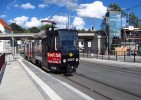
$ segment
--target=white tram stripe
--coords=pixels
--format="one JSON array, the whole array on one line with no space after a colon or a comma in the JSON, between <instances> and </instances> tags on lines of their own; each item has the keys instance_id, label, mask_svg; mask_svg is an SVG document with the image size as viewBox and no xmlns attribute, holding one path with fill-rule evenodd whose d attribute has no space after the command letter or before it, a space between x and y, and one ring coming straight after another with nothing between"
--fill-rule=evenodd
<instances>
[{"instance_id":1,"label":"white tram stripe","mask_svg":"<svg viewBox=\"0 0 141 100\"><path fill-rule=\"evenodd\" d=\"M64 100L62 98L55 93L55 91L54 91L40 79L25 65L20 59L19 61L24 68L28 73L38 84L44 91L49 97L51 100Z\"/></svg>"}]
</instances>

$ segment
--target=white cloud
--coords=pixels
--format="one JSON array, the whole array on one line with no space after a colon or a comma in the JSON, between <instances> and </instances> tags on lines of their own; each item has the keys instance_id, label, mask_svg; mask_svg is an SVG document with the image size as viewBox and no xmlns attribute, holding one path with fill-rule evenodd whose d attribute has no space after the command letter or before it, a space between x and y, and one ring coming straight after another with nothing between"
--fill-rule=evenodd
<instances>
[{"instance_id":1,"label":"white cloud","mask_svg":"<svg viewBox=\"0 0 141 100\"><path fill-rule=\"evenodd\" d=\"M29 3L25 3L27 4L23 4L22 3L21 8L26 9L34 9L36 7L32 5Z\"/></svg>"},{"instance_id":2,"label":"white cloud","mask_svg":"<svg viewBox=\"0 0 141 100\"><path fill-rule=\"evenodd\" d=\"M53 19L49 19L49 17L41 19L35 18L37 17L32 17L30 20L29 17L25 16L17 17L13 19L12 19L8 22L13 23L17 23L15 24L19 25L24 28L39 27L48 23L41 23L41 20L48 20L55 21L57 23L56 26L58 29L65 28L66 28L67 24L68 24L68 20L67 16L60 16L56 15L51 18ZM72 22L73 27L77 27L75 28L80 29L84 28L85 23L81 17L75 17L73 23Z\"/></svg>"},{"instance_id":3,"label":"white cloud","mask_svg":"<svg viewBox=\"0 0 141 100\"><path fill-rule=\"evenodd\" d=\"M30 28L33 27L40 27L42 25L41 21L36 18L37 17L33 17L32 16L31 21L26 22L26 27Z\"/></svg>"},{"instance_id":4,"label":"white cloud","mask_svg":"<svg viewBox=\"0 0 141 100\"><path fill-rule=\"evenodd\" d=\"M41 23L41 20L48 20L55 21L57 23L56 27L59 28L66 28L66 27L68 20L67 16L60 16L56 15L51 18L53 19L49 19L49 17L41 19L35 18L37 17L32 17L30 20L29 17L25 16L17 17L13 19L12 19L8 22L13 23L17 23L15 24L22 26L20 27L28 28L35 27L39 27L48 23Z\"/></svg>"},{"instance_id":5,"label":"white cloud","mask_svg":"<svg viewBox=\"0 0 141 100\"><path fill-rule=\"evenodd\" d=\"M44 8L48 6L49 5L43 4L39 4L38 8L39 7L40 8Z\"/></svg>"},{"instance_id":6,"label":"white cloud","mask_svg":"<svg viewBox=\"0 0 141 100\"><path fill-rule=\"evenodd\" d=\"M7 17L7 15L0 15L1 18L3 18Z\"/></svg>"},{"instance_id":7,"label":"white cloud","mask_svg":"<svg viewBox=\"0 0 141 100\"><path fill-rule=\"evenodd\" d=\"M66 26L68 22L68 17L66 16L60 16L57 15L53 16L51 20L56 22L57 23L56 27L59 29L64 28L66 28Z\"/></svg>"},{"instance_id":8,"label":"white cloud","mask_svg":"<svg viewBox=\"0 0 141 100\"><path fill-rule=\"evenodd\" d=\"M56 15L52 17L52 20L55 21L60 24L67 24L68 20L69 19L65 16L60 16Z\"/></svg>"},{"instance_id":9,"label":"white cloud","mask_svg":"<svg viewBox=\"0 0 141 100\"><path fill-rule=\"evenodd\" d=\"M80 4L78 9L77 10L77 15L82 17L97 18L102 18L102 16L104 16L106 12L107 8L108 7L105 7L101 1L96 1L90 4Z\"/></svg>"},{"instance_id":10,"label":"white cloud","mask_svg":"<svg viewBox=\"0 0 141 100\"><path fill-rule=\"evenodd\" d=\"M46 23L41 23L41 20L43 19L39 19L35 17L32 17L29 21L29 17L25 16L20 16L22 17L17 17L12 20L8 21L11 23L17 23L15 24L22 26L20 27L28 28L35 27L39 27L45 24ZM49 18L44 18L47 19Z\"/></svg>"},{"instance_id":11,"label":"white cloud","mask_svg":"<svg viewBox=\"0 0 141 100\"><path fill-rule=\"evenodd\" d=\"M72 25L72 26L78 28L76 29L80 29L84 28L85 23L81 17L75 17L73 22Z\"/></svg>"},{"instance_id":12,"label":"white cloud","mask_svg":"<svg viewBox=\"0 0 141 100\"><path fill-rule=\"evenodd\" d=\"M71 10L74 10L78 8L78 4L74 2L68 2L67 4L67 8Z\"/></svg>"},{"instance_id":13,"label":"white cloud","mask_svg":"<svg viewBox=\"0 0 141 100\"><path fill-rule=\"evenodd\" d=\"M17 17L12 20L12 19L8 22L13 23L15 23L23 27L27 27L25 25L28 19L28 17L24 16L20 16L22 17Z\"/></svg>"},{"instance_id":14,"label":"white cloud","mask_svg":"<svg viewBox=\"0 0 141 100\"><path fill-rule=\"evenodd\" d=\"M13 7L17 7L25 9L35 9L35 6L34 6L29 3L25 3L27 4L17 5L19 4L14 4Z\"/></svg>"}]
</instances>

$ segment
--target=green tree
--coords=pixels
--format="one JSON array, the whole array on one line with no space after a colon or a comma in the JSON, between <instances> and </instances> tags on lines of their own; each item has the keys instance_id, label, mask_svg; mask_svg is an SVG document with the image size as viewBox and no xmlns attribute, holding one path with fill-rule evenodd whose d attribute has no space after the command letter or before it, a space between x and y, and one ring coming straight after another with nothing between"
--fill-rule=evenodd
<instances>
[{"instance_id":1,"label":"green tree","mask_svg":"<svg viewBox=\"0 0 141 100\"><path fill-rule=\"evenodd\" d=\"M118 4L114 3L115 4L110 4L108 9L106 10L115 11L121 11L122 13L122 10ZM105 14L105 17L104 15L100 26L100 27L102 30L106 30L106 19L106 15L108 12Z\"/></svg>"},{"instance_id":2,"label":"green tree","mask_svg":"<svg viewBox=\"0 0 141 100\"><path fill-rule=\"evenodd\" d=\"M113 4L111 4L109 5L110 11L122 11L121 7L117 4L115 3Z\"/></svg>"},{"instance_id":3,"label":"green tree","mask_svg":"<svg viewBox=\"0 0 141 100\"><path fill-rule=\"evenodd\" d=\"M129 14L129 25L132 25L137 28L141 27L141 25L139 17L137 17L134 13L130 13L132 14Z\"/></svg>"},{"instance_id":4,"label":"green tree","mask_svg":"<svg viewBox=\"0 0 141 100\"><path fill-rule=\"evenodd\" d=\"M39 30L37 27L33 27L28 30L30 34L31 33L36 33L40 32L40 28Z\"/></svg>"},{"instance_id":5,"label":"green tree","mask_svg":"<svg viewBox=\"0 0 141 100\"><path fill-rule=\"evenodd\" d=\"M106 30L106 17L103 17L102 21L100 26L102 30Z\"/></svg>"},{"instance_id":6,"label":"green tree","mask_svg":"<svg viewBox=\"0 0 141 100\"><path fill-rule=\"evenodd\" d=\"M91 29L88 29L87 32L90 33L91 31Z\"/></svg>"},{"instance_id":7,"label":"green tree","mask_svg":"<svg viewBox=\"0 0 141 100\"><path fill-rule=\"evenodd\" d=\"M86 32L85 29L82 29L81 32L84 33Z\"/></svg>"},{"instance_id":8,"label":"green tree","mask_svg":"<svg viewBox=\"0 0 141 100\"><path fill-rule=\"evenodd\" d=\"M15 23L11 23L9 26L15 31L12 32L17 33L25 33L27 31L25 29Z\"/></svg>"},{"instance_id":9,"label":"green tree","mask_svg":"<svg viewBox=\"0 0 141 100\"><path fill-rule=\"evenodd\" d=\"M85 29L81 29L83 30L78 30L79 33L85 33L86 32Z\"/></svg>"},{"instance_id":10,"label":"green tree","mask_svg":"<svg viewBox=\"0 0 141 100\"><path fill-rule=\"evenodd\" d=\"M45 30L43 29L49 28L52 26L48 24L47 24L45 25L44 25L40 27L40 30Z\"/></svg>"}]
</instances>

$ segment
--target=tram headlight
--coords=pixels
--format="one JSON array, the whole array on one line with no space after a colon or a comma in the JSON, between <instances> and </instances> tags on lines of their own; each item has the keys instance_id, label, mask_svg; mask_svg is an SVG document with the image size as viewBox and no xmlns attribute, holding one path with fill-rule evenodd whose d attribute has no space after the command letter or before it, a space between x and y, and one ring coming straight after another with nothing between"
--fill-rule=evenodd
<instances>
[{"instance_id":1,"label":"tram headlight","mask_svg":"<svg viewBox=\"0 0 141 100\"><path fill-rule=\"evenodd\" d=\"M63 59L63 63L66 63L66 59Z\"/></svg>"},{"instance_id":2,"label":"tram headlight","mask_svg":"<svg viewBox=\"0 0 141 100\"><path fill-rule=\"evenodd\" d=\"M76 58L76 62L78 62L78 58Z\"/></svg>"}]
</instances>

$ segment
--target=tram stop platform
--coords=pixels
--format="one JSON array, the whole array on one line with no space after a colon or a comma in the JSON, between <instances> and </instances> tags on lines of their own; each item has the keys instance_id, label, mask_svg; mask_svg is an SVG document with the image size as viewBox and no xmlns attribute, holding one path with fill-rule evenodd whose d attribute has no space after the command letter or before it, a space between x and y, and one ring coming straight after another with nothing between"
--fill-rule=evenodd
<instances>
[{"instance_id":1,"label":"tram stop platform","mask_svg":"<svg viewBox=\"0 0 141 100\"><path fill-rule=\"evenodd\" d=\"M16 55L16 57L14 57L14 60L12 55L7 55L6 58L6 64L2 79L0 85L0 100L95 100L82 92L73 87L68 84L57 79L56 79L47 73L42 71L42 70L36 68L32 69L30 69L28 65L24 64L24 60L20 55Z\"/></svg>"}]
</instances>

